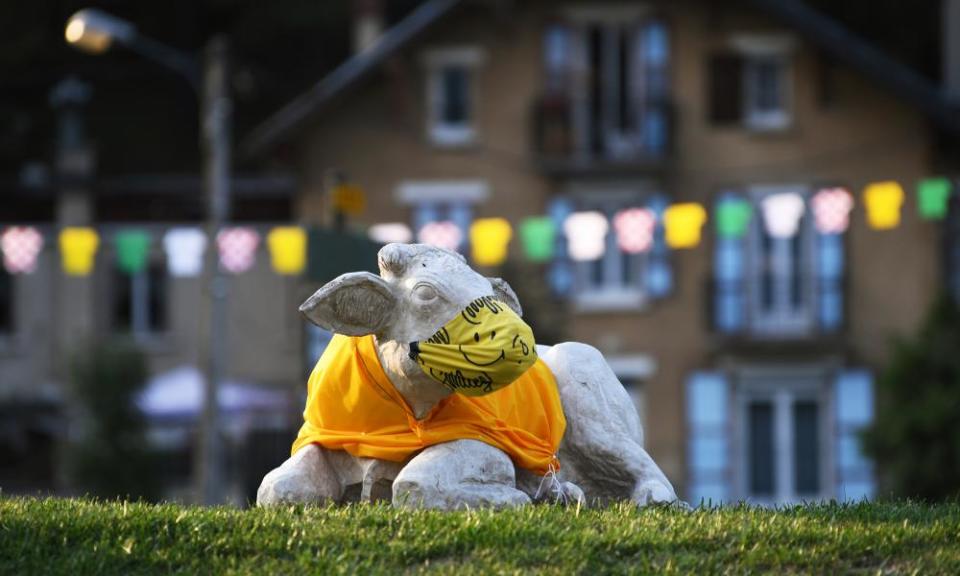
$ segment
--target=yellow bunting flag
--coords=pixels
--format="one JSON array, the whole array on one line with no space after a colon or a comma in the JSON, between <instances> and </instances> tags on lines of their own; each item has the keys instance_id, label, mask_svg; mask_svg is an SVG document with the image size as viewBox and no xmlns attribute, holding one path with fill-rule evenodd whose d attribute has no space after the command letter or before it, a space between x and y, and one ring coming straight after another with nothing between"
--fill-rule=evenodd
<instances>
[{"instance_id":1,"label":"yellow bunting flag","mask_svg":"<svg viewBox=\"0 0 960 576\"><path fill-rule=\"evenodd\" d=\"M502 218L486 218L475 220L470 229L470 241L474 263L481 266L496 266L502 264L507 259L507 248L512 237L512 230L508 221Z\"/></svg>"},{"instance_id":2,"label":"yellow bunting flag","mask_svg":"<svg viewBox=\"0 0 960 576\"><path fill-rule=\"evenodd\" d=\"M272 266L278 274L293 275L301 273L305 267L306 261L306 249L307 237L305 232L302 228L295 226L274 227L267 235L267 242L271 257Z\"/></svg>"},{"instance_id":3,"label":"yellow bunting flag","mask_svg":"<svg viewBox=\"0 0 960 576\"><path fill-rule=\"evenodd\" d=\"M91 273L94 266L94 259L99 243L99 238L95 229L83 227L68 227L61 231L59 238L63 269L66 274L76 276L85 276Z\"/></svg>"},{"instance_id":4,"label":"yellow bunting flag","mask_svg":"<svg viewBox=\"0 0 960 576\"><path fill-rule=\"evenodd\" d=\"M674 204L667 208L664 214L665 238L669 247L677 249L696 247L700 242L702 228L707 219L707 212L700 204L694 203Z\"/></svg>"},{"instance_id":5,"label":"yellow bunting flag","mask_svg":"<svg viewBox=\"0 0 960 576\"><path fill-rule=\"evenodd\" d=\"M864 192L864 203L866 207L868 224L872 228L878 230L887 230L895 228L900 224L901 210L904 200L904 192L900 184L894 181L885 181L869 184Z\"/></svg>"}]
</instances>

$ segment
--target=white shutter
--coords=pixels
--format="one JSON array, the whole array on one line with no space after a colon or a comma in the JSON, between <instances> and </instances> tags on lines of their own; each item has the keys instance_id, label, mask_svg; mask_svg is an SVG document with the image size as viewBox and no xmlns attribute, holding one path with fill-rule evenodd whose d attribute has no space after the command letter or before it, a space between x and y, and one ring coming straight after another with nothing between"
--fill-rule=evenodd
<instances>
[{"instance_id":1,"label":"white shutter","mask_svg":"<svg viewBox=\"0 0 960 576\"><path fill-rule=\"evenodd\" d=\"M715 505L729 501L732 497L731 482L730 409L731 396L729 381L721 372L697 371L689 376L686 387L687 443L687 500L693 505Z\"/></svg>"},{"instance_id":2,"label":"white shutter","mask_svg":"<svg viewBox=\"0 0 960 576\"><path fill-rule=\"evenodd\" d=\"M863 454L859 434L862 429L873 421L874 407L874 392L872 375L867 370L849 370L840 372L835 382L834 399L835 414L834 439L835 469L835 497L840 501L854 501L872 498L875 493L874 467L872 461Z\"/></svg>"}]
</instances>

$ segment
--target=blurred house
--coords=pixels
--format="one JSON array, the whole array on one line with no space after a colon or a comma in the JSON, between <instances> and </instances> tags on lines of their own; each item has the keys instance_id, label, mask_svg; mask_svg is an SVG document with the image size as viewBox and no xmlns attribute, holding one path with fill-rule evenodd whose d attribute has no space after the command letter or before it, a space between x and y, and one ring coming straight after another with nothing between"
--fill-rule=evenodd
<instances>
[{"instance_id":1,"label":"blurred house","mask_svg":"<svg viewBox=\"0 0 960 576\"><path fill-rule=\"evenodd\" d=\"M0 439L0 486L5 492L70 489L58 478L57 447L74 434L70 427L76 407L70 389L72 359L94 341L118 337L133 339L147 355L150 370L162 383L192 367L205 367L209 313L206 307L208 278L170 276L162 238L171 227L204 226L205 205L201 179L193 175L150 174L107 177L98 175L96 152L85 125L83 111L90 89L74 78L58 83L50 97L59 121L53 170L26 170L16 180L3 182L3 225L32 225L43 234L44 245L33 273L12 275L0 268ZM243 394L235 393L237 384L227 382L220 403L226 403L224 433L233 449L249 451L225 456L238 473L232 476L238 493L253 494L261 476L275 464L276 455L289 449L289 436L297 429L301 401L297 384L304 380L301 328L295 309L302 299L296 279L275 274L262 244L252 270L230 278L228 289L228 380L242 385ZM189 483L197 410L185 408L170 418L166 407L192 398L183 385L150 390L147 412L149 433L164 436L161 448L169 451L168 488L179 490ZM239 176L233 184L233 221L262 231L292 218L293 177L282 175ZM92 226L101 236L92 275L71 277L62 273L57 234L63 226ZM132 275L119 268L115 233L131 226L149 233L151 242L146 268ZM263 402L271 389L279 392L288 401ZM257 395L248 389L252 384L265 391Z\"/></svg>"},{"instance_id":2,"label":"blurred house","mask_svg":"<svg viewBox=\"0 0 960 576\"><path fill-rule=\"evenodd\" d=\"M687 499L768 503L826 498L853 499L876 493L874 469L860 453L856 431L872 419L873 379L886 360L891 338L912 331L946 277L957 283L958 269L944 266L941 225L918 219L913 202L905 202L900 227L886 233L869 229L859 206L845 235L829 237L816 230L808 201L822 187L846 187L857 195L866 183L894 179L907 187L942 168L936 146L940 135L957 133L960 119L945 90L960 94L958 76L943 90L801 2L762 0L747 2L468 2L429 0L392 28L383 31L377 2L358 2L356 55L263 123L246 141L246 153L299 173L295 217L308 226L331 222L329 175L343 175L366 192L367 210L352 223L361 226L402 220L417 232L432 222L452 222L465 234L458 248L469 256L468 226L475 218L500 216L516 225L523 217L545 214L561 219L573 210L597 210L612 218L620 209L695 200L712 210L721 197L741 198L757 208L744 238L718 238L711 223L697 249L668 251L660 228L651 251L634 255L621 253L611 232L602 259L582 264L557 257L542 279L566 297L572 312L568 337L598 346L636 400L645 425L648 449ZM786 192L798 194L808 206L792 239L770 236L759 215L763 198ZM947 2L948 28L959 38L957 2ZM282 317L278 302L270 301L264 324ZM960 50L953 42L944 59L955 71ZM525 266L515 234L511 258Z\"/></svg>"}]
</instances>

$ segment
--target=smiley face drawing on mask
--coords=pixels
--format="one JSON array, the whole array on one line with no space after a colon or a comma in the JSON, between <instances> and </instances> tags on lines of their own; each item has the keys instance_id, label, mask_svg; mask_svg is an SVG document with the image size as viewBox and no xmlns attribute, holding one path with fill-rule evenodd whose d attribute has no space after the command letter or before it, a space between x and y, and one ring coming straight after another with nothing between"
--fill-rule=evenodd
<instances>
[{"instance_id":1,"label":"smiley face drawing on mask","mask_svg":"<svg viewBox=\"0 0 960 576\"><path fill-rule=\"evenodd\" d=\"M426 374L455 392L471 396L485 395L511 384L536 362L537 358L532 330L517 314L501 301L487 295L473 301L429 338L410 343L410 357L416 360Z\"/></svg>"}]
</instances>

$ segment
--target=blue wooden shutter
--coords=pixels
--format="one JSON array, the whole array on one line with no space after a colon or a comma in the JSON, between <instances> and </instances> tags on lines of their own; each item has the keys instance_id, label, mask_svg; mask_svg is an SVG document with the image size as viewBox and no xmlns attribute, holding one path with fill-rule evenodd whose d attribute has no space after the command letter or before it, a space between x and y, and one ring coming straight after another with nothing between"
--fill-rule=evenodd
<instances>
[{"instance_id":1,"label":"blue wooden shutter","mask_svg":"<svg viewBox=\"0 0 960 576\"><path fill-rule=\"evenodd\" d=\"M669 249L665 240L665 229L663 223L663 215L668 205L667 199L659 194L650 199L648 206L656 215L656 223L654 233L654 242L647 260L645 283L648 294L653 298L661 298L669 295L673 287L673 276L669 258Z\"/></svg>"},{"instance_id":2,"label":"blue wooden shutter","mask_svg":"<svg viewBox=\"0 0 960 576\"><path fill-rule=\"evenodd\" d=\"M686 382L687 453L687 499L692 505L709 504L715 505L732 500L731 481L730 412L731 395L729 382L725 375L719 372L698 371L691 374Z\"/></svg>"},{"instance_id":3,"label":"blue wooden shutter","mask_svg":"<svg viewBox=\"0 0 960 576\"><path fill-rule=\"evenodd\" d=\"M842 326L844 313L843 304L844 248L843 234L817 234L817 269L818 291L818 317L821 330L825 332L832 332L837 330Z\"/></svg>"},{"instance_id":4,"label":"blue wooden shutter","mask_svg":"<svg viewBox=\"0 0 960 576\"><path fill-rule=\"evenodd\" d=\"M738 238L724 237L716 234L714 250L713 317L714 326L719 332L734 333L743 330L746 322L746 297L747 293L745 255L745 235ZM724 201L741 200L740 195L727 192L718 197L715 207Z\"/></svg>"},{"instance_id":5,"label":"blue wooden shutter","mask_svg":"<svg viewBox=\"0 0 960 576\"><path fill-rule=\"evenodd\" d=\"M462 234L461 241L458 247L458 251L462 253L469 253L469 232L472 221L472 209L470 205L464 202L456 202L451 205L449 211L449 219L458 226Z\"/></svg>"},{"instance_id":6,"label":"blue wooden shutter","mask_svg":"<svg viewBox=\"0 0 960 576\"><path fill-rule=\"evenodd\" d=\"M572 291L574 280L573 268L567 253L567 244L563 229L564 220L573 212L573 204L568 198L557 197L550 200L548 207L548 212L555 226L555 243L554 256L548 271L548 278L552 291L559 296L568 296Z\"/></svg>"},{"instance_id":7,"label":"blue wooden shutter","mask_svg":"<svg viewBox=\"0 0 960 576\"><path fill-rule=\"evenodd\" d=\"M414 240L419 242L419 232L425 225L439 220L439 211L433 203L424 202L415 205L413 212L413 222Z\"/></svg>"},{"instance_id":8,"label":"blue wooden shutter","mask_svg":"<svg viewBox=\"0 0 960 576\"><path fill-rule=\"evenodd\" d=\"M875 493L874 469L872 461L863 454L859 434L862 429L873 421L874 391L872 375L865 370L850 370L840 372L836 380L834 393L835 423L834 453L835 457L835 497L840 501L854 501L873 497Z\"/></svg>"}]
</instances>

